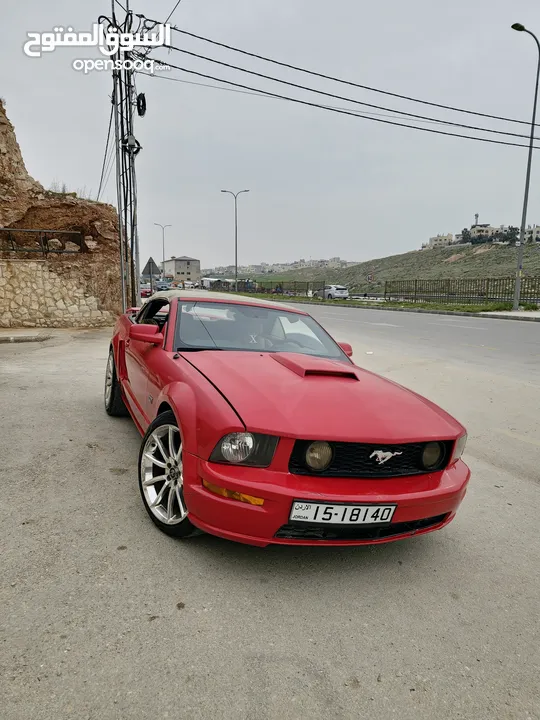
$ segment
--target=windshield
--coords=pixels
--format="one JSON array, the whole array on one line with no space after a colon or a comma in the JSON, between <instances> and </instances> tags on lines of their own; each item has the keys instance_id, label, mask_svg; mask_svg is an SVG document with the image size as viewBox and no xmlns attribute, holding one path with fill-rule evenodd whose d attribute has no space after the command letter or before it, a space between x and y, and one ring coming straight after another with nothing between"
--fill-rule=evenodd
<instances>
[{"instance_id":1,"label":"windshield","mask_svg":"<svg viewBox=\"0 0 540 720\"><path fill-rule=\"evenodd\" d=\"M285 310L236 304L204 302L190 302L180 301L178 307L176 334L176 346L178 350L204 350L208 349L221 350L248 350L275 352L292 352L342 360L347 358L341 349L313 318Z\"/></svg>"}]
</instances>

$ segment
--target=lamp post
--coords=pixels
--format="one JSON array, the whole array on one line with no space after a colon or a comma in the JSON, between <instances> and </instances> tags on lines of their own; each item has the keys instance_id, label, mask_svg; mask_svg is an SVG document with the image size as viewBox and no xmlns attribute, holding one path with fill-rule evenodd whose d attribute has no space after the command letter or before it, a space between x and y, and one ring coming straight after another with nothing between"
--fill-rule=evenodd
<instances>
[{"instance_id":1,"label":"lamp post","mask_svg":"<svg viewBox=\"0 0 540 720\"><path fill-rule=\"evenodd\" d=\"M536 79L529 145L525 186L522 215L520 231L519 242L517 249L516 274L513 307L513 311L519 310L521 291L521 281L523 262L526 223L528 203L533 148L538 92L540 76L540 44L538 39L535 34L528 30L521 23L516 23L511 26L514 30L521 32L525 32L533 37L537 46L539 55Z\"/></svg>"},{"instance_id":2,"label":"lamp post","mask_svg":"<svg viewBox=\"0 0 540 720\"><path fill-rule=\"evenodd\" d=\"M228 190L221 190L222 193L226 193L231 194L234 198L235 225L235 292L239 291L238 290L238 222L237 201L238 195L249 192L249 190L243 190L236 193L232 191Z\"/></svg>"},{"instance_id":3,"label":"lamp post","mask_svg":"<svg viewBox=\"0 0 540 720\"><path fill-rule=\"evenodd\" d=\"M170 227L172 227L172 225L162 225L158 223L153 224L162 228L162 256L163 260L162 267L162 280L164 280L165 272L165 228Z\"/></svg>"}]
</instances>

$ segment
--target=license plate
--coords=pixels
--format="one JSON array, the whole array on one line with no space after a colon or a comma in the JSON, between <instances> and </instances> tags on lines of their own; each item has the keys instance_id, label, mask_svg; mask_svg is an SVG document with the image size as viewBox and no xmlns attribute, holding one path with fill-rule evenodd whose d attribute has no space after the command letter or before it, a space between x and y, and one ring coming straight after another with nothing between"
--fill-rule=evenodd
<instances>
[{"instance_id":1,"label":"license plate","mask_svg":"<svg viewBox=\"0 0 540 720\"><path fill-rule=\"evenodd\" d=\"M294 501L289 519L290 521L328 524L351 525L360 525L387 524L391 521L397 505L364 505L319 503Z\"/></svg>"}]
</instances>

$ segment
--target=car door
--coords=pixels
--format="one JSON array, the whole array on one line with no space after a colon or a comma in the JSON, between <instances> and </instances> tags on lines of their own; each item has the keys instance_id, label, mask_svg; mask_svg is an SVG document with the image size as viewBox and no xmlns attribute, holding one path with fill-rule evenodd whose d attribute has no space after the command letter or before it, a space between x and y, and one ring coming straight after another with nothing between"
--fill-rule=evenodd
<instances>
[{"instance_id":1,"label":"car door","mask_svg":"<svg viewBox=\"0 0 540 720\"><path fill-rule=\"evenodd\" d=\"M159 351L161 347L127 337L125 347L125 359L127 379L125 386L131 408L139 424L144 428L149 424L148 391L148 359L153 351ZM164 300L155 300L147 303L136 320L136 324L158 324L154 317L164 305Z\"/></svg>"},{"instance_id":2,"label":"car door","mask_svg":"<svg viewBox=\"0 0 540 720\"><path fill-rule=\"evenodd\" d=\"M146 397L146 412L150 422L155 419L158 409L158 399L161 391L170 373L169 363L173 363L176 371L177 365L176 361L171 360L171 352L164 351L164 347L170 350L175 346L173 344L174 328L169 321L169 316L171 316L171 310L177 301L173 300L170 306L161 308L156 317L161 318L160 323L164 337L164 341L163 346L153 346L153 350L146 353L145 359L147 374ZM180 308L180 302L176 307ZM162 317L165 313L166 317Z\"/></svg>"}]
</instances>

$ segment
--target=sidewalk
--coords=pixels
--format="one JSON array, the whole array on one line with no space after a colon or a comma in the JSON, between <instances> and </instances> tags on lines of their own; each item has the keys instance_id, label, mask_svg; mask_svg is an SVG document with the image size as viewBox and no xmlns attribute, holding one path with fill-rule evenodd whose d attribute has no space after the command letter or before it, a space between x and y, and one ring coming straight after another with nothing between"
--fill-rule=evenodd
<instances>
[{"instance_id":1,"label":"sidewalk","mask_svg":"<svg viewBox=\"0 0 540 720\"><path fill-rule=\"evenodd\" d=\"M0 328L0 344L5 343L41 342L50 339L53 335L52 330L45 328Z\"/></svg>"},{"instance_id":2,"label":"sidewalk","mask_svg":"<svg viewBox=\"0 0 540 720\"><path fill-rule=\"evenodd\" d=\"M531 321L540 322L540 311L496 311L494 312L483 312L475 315L477 316L486 317L492 317L502 319L507 319Z\"/></svg>"}]
</instances>

